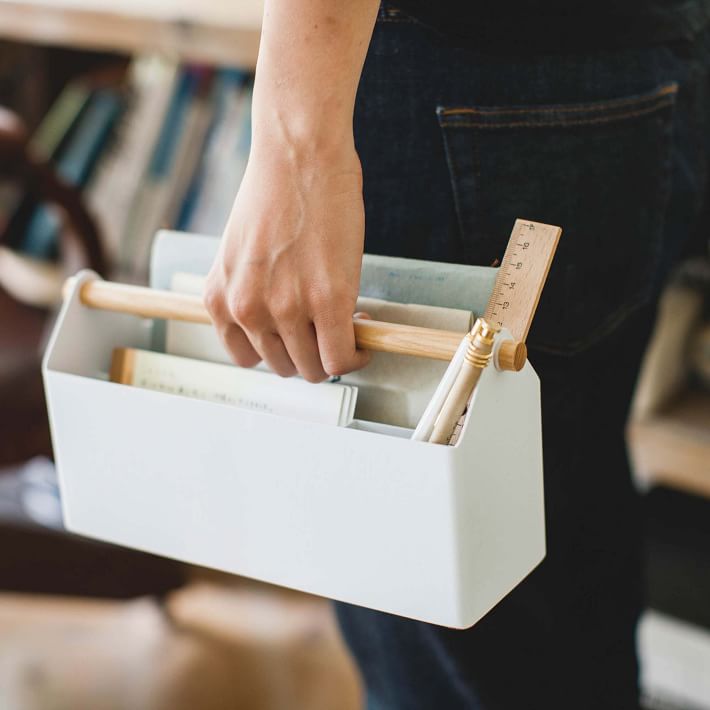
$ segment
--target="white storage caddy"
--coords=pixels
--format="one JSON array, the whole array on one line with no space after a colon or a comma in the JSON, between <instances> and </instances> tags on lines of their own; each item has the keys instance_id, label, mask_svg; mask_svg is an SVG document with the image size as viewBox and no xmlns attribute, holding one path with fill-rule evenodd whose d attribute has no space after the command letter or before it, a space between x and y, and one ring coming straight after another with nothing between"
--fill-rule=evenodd
<instances>
[{"instance_id":1,"label":"white storage caddy","mask_svg":"<svg viewBox=\"0 0 710 710\"><path fill-rule=\"evenodd\" d=\"M485 370L456 447L408 440L410 431L358 421L350 429L327 426L106 382L113 347L150 348L152 323L138 317L84 307L79 300L79 288L89 274L78 277L61 310L44 362L44 375L66 527L73 532L145 551L428 622L459 628L470 627L517 585L545 556L539 379L528 362L520 373L499 372L492 366Z\"/></svg>"}]
</instances>

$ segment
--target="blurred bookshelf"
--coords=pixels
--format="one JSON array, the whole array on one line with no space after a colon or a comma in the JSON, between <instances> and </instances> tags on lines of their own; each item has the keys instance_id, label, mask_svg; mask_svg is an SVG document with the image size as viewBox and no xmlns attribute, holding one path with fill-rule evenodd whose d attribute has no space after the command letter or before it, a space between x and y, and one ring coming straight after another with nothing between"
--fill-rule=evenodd
<instances>
[{"instance_id":1,"label":"blurred bookshelf","mask_svg":"<svg viewBox=\"0 0 710 710\"><path fill-rule=\"evenodd\" d=\"M22 87L58 84L38 99L39 89L32 98L36 116L22 115L29 130L30 154L53 167L60 179L81 193L81 200L95 220L111 277L131 282L145 283L153 234L163 227L216 235L222 231L246 165L251 140L251 86L258 47L263 0L208 0L199 4L191 1L121 0L110 4L96 0L0 0L0 38L6 38L0 57L5 56L6 74ZM0 186L0 272L5 273L4 263L12 260L14 281L18 281L18 257L30 266L63 263L62 246L67 243L67 228L56 211L12 186ZM29 69L33 82L18 81L18 47L23 54L35 53ZM0 104L12 109L21 103L0 94ZM56 82L58 68L80 66Z\"/></svg>"},{"instance_id":2,"label":"blurred bookshelf","mask_svg":"<svg viewBox=\"0 0 710 710\"><path fill-rule=\"evenodd\" d=\"M58 64L75 62L69 55L86 57L82 73L71 77L47 99L44 108L34 95L36 123L26 115L32 152L53 166L60 177L81 192L86 205L96 220L112 276L130 281L144 282L153 233L164 226L216 234L221 230L237 190L249 151L251 76L258 52L263 0L118 0L0 0L0 38L26 53L33 50L41 59L32 65L33 85L47 83L39 69L52 76ZM50 264L59 260L60 226L56 214L23 195L14 195L6 189L0 195L0 226L3 244L22 258Z\"/></svg>"},{"instance_id":3,"label":"blurred bookshelf","mask_svg":"<svg viewBox=\"0 0 710 710\"><path fill-rule=\"evenodd\" d=\"M0 0L0 37L20 41L126 53L150 52L159 51L185 60L251 68L255 66L259 42L263 0L121 0L109 3L104 0Z\"/></svg>"}]
</instances>

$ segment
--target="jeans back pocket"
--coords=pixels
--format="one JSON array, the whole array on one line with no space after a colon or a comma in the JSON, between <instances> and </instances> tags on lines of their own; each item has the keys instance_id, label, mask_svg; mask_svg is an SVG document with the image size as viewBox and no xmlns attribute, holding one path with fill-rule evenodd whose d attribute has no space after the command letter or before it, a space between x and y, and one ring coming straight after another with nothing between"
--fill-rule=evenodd
<instances>
[{"instance_id":1,"label":"jeans back pocket","mask_svg":"<svg viewBox=\"0 0 710 710\"><path fill-rule=\"evenodd\" d=\"M531 347L569 355L584 350L618 326L633 311L647 301L653 289L663 237L663 221L670 177L672 122L677 84L667 84L641 95L587 103L536 106L438 107L437 113L443 136L466 262L488 264L502 256L512 224L517 217L560 225L563 233L528 341Z\"/></svg>"}]
</instances>

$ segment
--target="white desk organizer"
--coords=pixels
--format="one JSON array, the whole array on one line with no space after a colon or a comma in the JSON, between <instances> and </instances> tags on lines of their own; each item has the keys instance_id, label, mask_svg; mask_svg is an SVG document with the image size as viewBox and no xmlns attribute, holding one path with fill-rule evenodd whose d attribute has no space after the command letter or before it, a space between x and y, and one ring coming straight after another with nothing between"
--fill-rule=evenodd
<instances>
[{"instance_id":1,"label":"white desk organizer","mask_svg":"<svg viewBox=\"0 0 710 710\"><path fill-rule=\"evenodd\" d=\"M89 274L79 276L61 311L44 362L44 375L66 526L73 532L145 551L428 622L459 628L470 627L517 585L545 556L539 379L528 362L520 373L499 372L492 366L485 370L456 447L411 441L411 431L357 420L350 428L332 427L106 382L113 347L150 348L152 323L133 316L88 308L80 303L78 289Z\"/></svg>"}]
</instances>

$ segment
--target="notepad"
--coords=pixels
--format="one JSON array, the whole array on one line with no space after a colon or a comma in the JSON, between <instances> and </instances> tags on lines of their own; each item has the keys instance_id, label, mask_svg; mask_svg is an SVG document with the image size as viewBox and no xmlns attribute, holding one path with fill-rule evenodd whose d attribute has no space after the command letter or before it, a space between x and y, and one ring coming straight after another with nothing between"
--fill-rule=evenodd
<instances>
[{"instance_id":1,"label":"notepad","mask_svg":"<svg viewBox=\"0 0 710 710\"><path fill-rule=\"evenodd\" d=\"M312 384L297 378L286 379L272 373L228 365L208 362L156 352L126 348L116 348L113 352L110 375L111 381L151 390L220 403L260 412L338 426L347 426L352 422L357 396L357 387L336 383Z\"/></svg>"}]
</instances>

